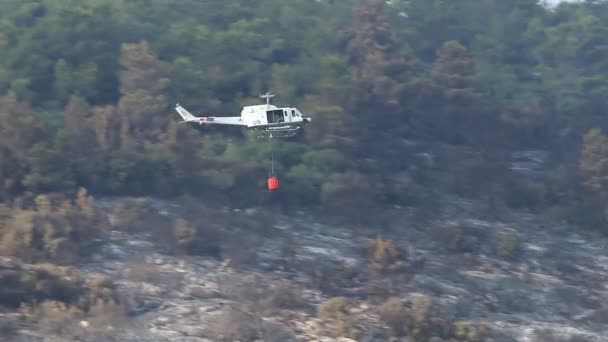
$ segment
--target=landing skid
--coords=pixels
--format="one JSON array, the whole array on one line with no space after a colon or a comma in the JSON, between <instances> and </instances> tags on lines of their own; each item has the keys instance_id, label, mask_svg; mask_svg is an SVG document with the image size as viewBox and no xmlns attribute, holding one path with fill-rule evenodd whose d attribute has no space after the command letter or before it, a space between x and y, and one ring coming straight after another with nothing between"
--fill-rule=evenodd
<instances>
[{"instance_id":1,"label":"landing skid","mask_svg":"<svg viewBox=\"0 0 608 342\"><path fill-rule=\"evenodd\" d=\"M270 127L262 129L256 129L257 133L258 133L257 138L286 138L294 136L297 134L301 127L297 126L295 128L291 126L281 126L279 127Z\"/></svg>"}]
</instances>

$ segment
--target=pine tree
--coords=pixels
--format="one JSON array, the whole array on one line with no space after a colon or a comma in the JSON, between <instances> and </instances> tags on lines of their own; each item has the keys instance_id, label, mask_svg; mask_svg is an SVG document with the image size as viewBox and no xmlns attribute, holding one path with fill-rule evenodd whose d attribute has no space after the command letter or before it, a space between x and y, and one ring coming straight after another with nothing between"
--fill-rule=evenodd
<instances>
[{"instance_id":1,"label":"pine tree","mask_svg":"<svg viewBox=\"0 0 608 342\"><path fill-rule=\"evenodd\" d=\"M463 142L480 132L474 130L479 120L479 113L483 110L480 93L476 88L476 76L472 58L467 49L455 41L449 41L444 43L438 51L436 59L431 69L430 82L439 117L433 117L436 127L442 135L452 142Z\"/></svg>"},{"instance_id":2,"label":"pine tree","mask_svg":"<svg viewBox=\"0 0 608 342\"><path fill-rule=\"evenodd\" d=\"M135 44L122 44L120 63L124 69L120 75L120 89L121 97L118 104L118 111L122 120L121 127L122 142L127 144L129 135L136 140L144 139L156 141L160 138L161 133L168 123L168 117L165 113L168 109L167 100L165 93L169 82L167 75L167 66L157 58L146 41Z\"/></svg>"},{"instance_id":3,"label":"pine tree","mask_svg":"<svg viewBox=\"0 0 608 342\"><path fill-rule=\"evenodd\" d=\"M346 30L345 35L344 51L354 69L354 90L352 107L347 107L361 115L362 123L371 130L375 128L389 128L399 126L405 121L404 103L413 75L414 59L396 39L391 27L389 17L385 14L386 6L385 2L380 0L367 0L355 9L355 17L353 25Z\"/></svg>"}]
</instances>

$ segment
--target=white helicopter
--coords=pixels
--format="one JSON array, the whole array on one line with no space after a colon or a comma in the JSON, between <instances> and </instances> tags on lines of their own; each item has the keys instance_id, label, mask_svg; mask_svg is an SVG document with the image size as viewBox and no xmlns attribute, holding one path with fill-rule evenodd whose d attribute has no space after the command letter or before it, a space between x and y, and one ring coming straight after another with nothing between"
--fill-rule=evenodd
<instances>
[{"instance_id":1,"label":"white helicopter","mask_svg":"<svg viewBox=\"0 0 608 342\"><path fill-rule=\"evenodd\" d=\"M301 112L295 107L280 107L270 104L270 99L276 95L269 92L258 96L262 99L266 99L266 104L245 106L242 108L240 116L228 117L222 117L204 116L198 117L193 115L177 103L175 108L184 121L179 123L197 123L200 125L211 125L209 124L224 125L243 126L249 129L253 129L259 132L258 137L262 138L266 137L271 138L284 138L294 136L306 124L311 122L311 118L303 116Z\"/></svg>"}]
</instances>

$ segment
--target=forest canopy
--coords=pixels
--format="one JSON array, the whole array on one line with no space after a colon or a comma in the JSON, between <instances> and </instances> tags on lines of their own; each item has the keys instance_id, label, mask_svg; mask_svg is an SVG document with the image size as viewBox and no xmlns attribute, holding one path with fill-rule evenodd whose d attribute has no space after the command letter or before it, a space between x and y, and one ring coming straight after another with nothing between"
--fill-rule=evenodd
<instances>
[{"instance_id":1,"label":"forest canopy","mask_svg":"<svg viewBox=\"0 0 608 342\"><path fill-rule=\"evenodd\" d=\"M548 149L558 165L578 164L585 133L596 128L585 140L589 144L581 162L582 176L602 178L604 170L597 166L607 143L603 133L608 91L608 2L590 0L545 8L535 0L442 1L438 0L381 1L375 0L209 1L113 0L32 0L0 2L0 200L9 201L41 193L72 192L83 187L96 194L172 196L186 193L201 195L220 193L243 203L259 203L272 152L289 201L333 205L403 200L412 183L420 181L411 169L413 154L404 147L404 139L466 147L482 155L474 168L485 170L490 181L511 182L496 169L505 170L503 154L518 149ZM275 101L296 106L314 119L304 135L291 141L263 142L239 131L199 131L180 125L172 106L178 102L195 112L234 116L244 104L257 103L257 95L268 90L279 93ZM602 199L604 186L584 187L592 180L571 185L581 170L565 167L570 171L541 180L545 191L537 196L564 203L586 191ZM480 181L462 178L463 186Z\"/></svg>"}]
</instances>

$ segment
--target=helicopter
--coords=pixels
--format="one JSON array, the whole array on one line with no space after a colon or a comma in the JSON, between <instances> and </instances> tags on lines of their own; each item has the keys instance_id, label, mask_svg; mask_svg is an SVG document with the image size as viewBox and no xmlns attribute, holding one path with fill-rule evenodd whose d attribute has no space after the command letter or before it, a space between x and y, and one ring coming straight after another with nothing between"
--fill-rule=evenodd
<instances>
[{"instance_id":1,"label":"helicopter","mask_svg":"<svg viewBox=\"0 0 608 342\"><path fill-rule=\"evenodd\" d=\"M176 104L175 109L183 120L179 123L196 123L200 125L222 125L243 126L258 132L258 138L287 138L296 135L301 128L312 120L311 117L305 117L296 107L280 107L270 104L270 99L276 95L269 92L259 95L259 99L266 99L266 104L243 106L240 116L214 117L215 116L202 116L198 117L193 115L178 103Z\"/></svg>"}]
</instances>

